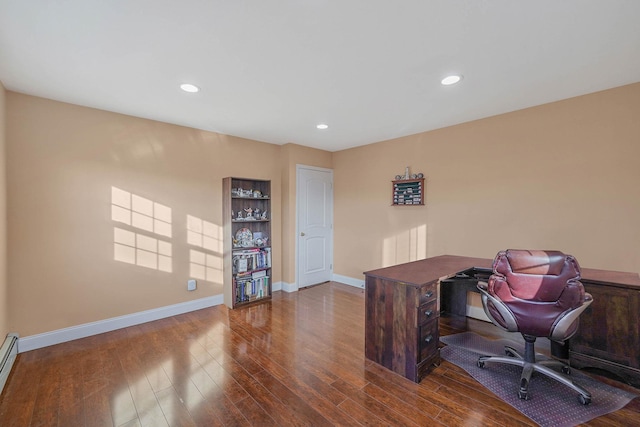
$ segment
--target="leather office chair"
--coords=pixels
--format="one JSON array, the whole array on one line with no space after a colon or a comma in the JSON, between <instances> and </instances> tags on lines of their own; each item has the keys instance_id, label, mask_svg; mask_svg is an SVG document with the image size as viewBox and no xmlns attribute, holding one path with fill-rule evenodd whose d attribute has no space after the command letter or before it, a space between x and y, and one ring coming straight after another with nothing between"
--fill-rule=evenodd
<instances>
[{"instance_id":1,"label":"leather office chair","mask_svg":"<svg viewBox=\"0 0 640 427\"><path fill-rule=\"evenodd\" d=\"M575 258L557 251L521 250L507 250L498 253L493 263L493 273L488 283L478 283L485 312L495 325L507 331L521 333L525 340L525 350L523 356L510 346L505 347L506 356L481 356L476 364L482 368L488 363L506 363L523 367L518 395L522 399L528 400L528 387L533 371L538 372L562 383L579 393L579 401L584 405L591 403L591 394L580 386L575 384L566 376L549 367L558 365L563 373L570 374L569 366L555 360L536 361L534 343L537 337L546 337L553 341L564 342L577 332L579 315L587 308L592 301L591 295L585 292L580 279L580 268Z\"/></svg>"}]
</instances>

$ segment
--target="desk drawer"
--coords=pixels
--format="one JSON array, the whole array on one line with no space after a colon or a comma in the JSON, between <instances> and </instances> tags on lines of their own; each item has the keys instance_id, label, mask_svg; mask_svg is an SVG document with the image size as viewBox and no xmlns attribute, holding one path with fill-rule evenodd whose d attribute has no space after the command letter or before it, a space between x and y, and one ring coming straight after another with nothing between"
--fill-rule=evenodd
<instances>
[{"instance_id":1,"label":"desk drawer","mask_svg":"<svg viewBox=\"0 0 640 427\"><path fill-rule=\"evenodd\" d=\"M437 306L437 302L435 299L431 301L422 305L418 309L418 325L422 325L431 320L438 317Z\"/></svg>"},{"instance_id":2,"label":"desk drawer","mask_svg":"<svg viewBox=\"0 0 640 427\"><path fill-rule=\"evenodd\" d=\"M430 357L437 352L439 339L438 319L436 318L420 327L420 339L419 343L420 351L420 357L418 362L426 359Z\"/></svg>"},{"instance_id":3,"label":"desk drawer","mask_svg":"<svg viewBox=\"0 0 640 427\"><path fill-rule=\"evenodd\" d=\"M420 306L428 302L437 298L437 290L435 282L434 284L426 285L419 288L419 304Z\"/></svg>"}]
</instances>

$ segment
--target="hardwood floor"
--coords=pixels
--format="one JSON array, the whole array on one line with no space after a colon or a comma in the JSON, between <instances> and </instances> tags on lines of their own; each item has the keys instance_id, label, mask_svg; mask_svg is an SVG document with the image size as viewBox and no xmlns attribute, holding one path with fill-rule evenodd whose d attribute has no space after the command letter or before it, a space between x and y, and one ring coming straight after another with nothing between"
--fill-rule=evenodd
<instances>
[{"instance_id":1,"label":"hardwood floor","mask_svg":"<svg viewBox=\"0 0 640 427\"><path fill-rule=\"evenodd\" d=\"M331 282L294 293L277 292L271 303L232 311L219 306L20 354L0 401L0 425L4 427L23 426L249 426L301 425L310 426L351 425L437 426L531 426L535 424L481 386L461 369L445 361L418 385L364 359L364 292L359 289ZM640 415L638 398L625 408L590 422L591 426L637 425ZM459 326L442 319L442 334L460 332Z\"/></svg>"}]
</instances>

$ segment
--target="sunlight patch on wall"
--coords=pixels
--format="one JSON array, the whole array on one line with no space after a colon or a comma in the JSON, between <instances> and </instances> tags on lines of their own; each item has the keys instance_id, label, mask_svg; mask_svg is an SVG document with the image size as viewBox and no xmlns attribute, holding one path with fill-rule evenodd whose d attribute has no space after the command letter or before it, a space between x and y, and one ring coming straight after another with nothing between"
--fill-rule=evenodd
<instances>
[{"instance_id":1,"label":"sunlight patch on wall","mask_svg":"<svg viewBox=\"0 0 640 427\"><path fill-rule=\"evenodd\" d=\"M136 233L116 227L114 227L114 260L167 272L172 272L172 247L171 243Z\"/></svg>"},{"instance_id":2,"label":"sunlight patch on wall","mask_svg":"<svg viewBox=\"0 0 640 427\"><path fill-rule=\"evenodd\" d=\"M187 243L213 253L195 250L190 250L190 273L191 277L216 283L222 283L223 279L222 274L222 267L223 261L221 256L222 250L222 228L220 226L191 215L187 215Z\"/></svg>"},{"instance_id":3,"label":"sunlight patch on wall","mask_svg":"<svg viewBox=\"0 0 640 427\"><path fill-rule=\"evenodd\" d=\"M427 224L418 226L384 239L383 243L382 254L383 266L389 266L407 262L414 261L426 258L427 250Z\"/></svg>"},{"instance_id":4,"label":"sunlight patch on wall","mask_svg":"<svg viewBox=\"0 0 640 427\"><path fill-rule=\"evenodd\" d=\"M190 250L190 276L194 278L222 284L222 261L221 257L194 250Z\"/></svg>"},{"instance_id":5,"label":"sunlight patch on wall","mask_svg":"<svg viewBox=\"0 0 640 427\"><path fill-rule=\"evenodd\" d=\"M172 237L171 218L172 210L168 207L112 186L112 220L126 224L145 231L168 237Z\"/></svg>"},{"instance_id":6,"label":"sunlight patch on wall","mask_svg":"<svg viewBox=\"0 0 640 427\"><path fill-rule=\"evenodd\" d=\"M112 197L111 212L112 220L139 230L171 238L172 234L171 221L171 208L136 195L116 187L112 187ZM172 243L158 238L119 227L114 227L114 260L165 272L172 272Z\"/></svg>"},{"instance_id":7,"label":"sunlight patch on wall","mask_svg":"<svg viewBox=\"0 0 640 427\"><path fill-rule=\"evenodd\" d=\"M213 252L222 253L222 227L191 215L187 215L187 243L191 245L203 248Z\"/></svg>"}]
</instances>

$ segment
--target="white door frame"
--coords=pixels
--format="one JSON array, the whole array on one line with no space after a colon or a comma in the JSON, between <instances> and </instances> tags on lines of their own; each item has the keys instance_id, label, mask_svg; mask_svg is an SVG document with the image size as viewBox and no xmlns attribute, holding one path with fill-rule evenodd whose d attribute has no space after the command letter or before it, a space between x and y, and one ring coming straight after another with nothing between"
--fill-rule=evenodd
<instances>
[{"instance_id":1,"label":"white door frame","mask_svg":"<svg viewBox=\"0 0 640 427\"><path fill-rule=\"evenodd\" d=\"M333 169L304 165L300 164L296 164L296 212L295 217L296 221L295 230L295 274L296 282L295 289L300 290L299 263L299 238L300 234L299 223L299 214L301 210L300 199L298 196L299 186L299 180L300 170L305 169L331 173L332 184L333 182ZM334 253L333 248L333 209L331 213L331 220L332 228L330 238L329 261L332 266ZM332 186L331 197L332 205L333 207L333 184ZM333 275L333 269L331 269L331 276Z\"/></svg>"}]
</instances>

